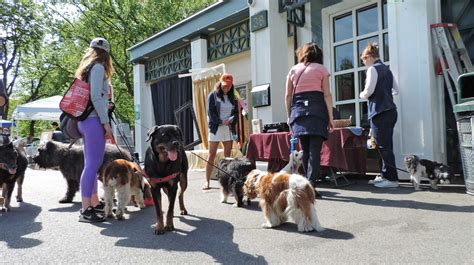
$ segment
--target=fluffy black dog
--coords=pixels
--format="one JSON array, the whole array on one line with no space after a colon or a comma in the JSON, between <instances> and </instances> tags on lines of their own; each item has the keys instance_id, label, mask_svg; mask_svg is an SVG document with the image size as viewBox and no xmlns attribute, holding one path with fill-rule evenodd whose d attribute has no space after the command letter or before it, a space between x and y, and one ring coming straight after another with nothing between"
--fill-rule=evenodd
<instances>
[{"instance_id":1,"label":"fluffy black dog","mask_svg":"<svg viewBox=\"0 0 474 265\"><path fill-rule=\"evenodd\" d=\"M162 234L166 231L170 231L174 230L173 218L174 216L174 204L177 196L178 182L180 187L179 200L181 215L186 215L187 211L184 205L184 193L187 187L187 183L188 161L184 150L182 133L179 127L172 125L163 125L159 126L155 126L149 130L147 141L151 141L151 146L146 150L144 175L148 178L150 185L156 213L156 217L155 234ZM164 225L161 195L161 188L167 194L169 202L166 219L166 226Z\"/></svg>"},{"instance_id":2,"label":"fluffy black dog","mask_svg":"<svg viewBox=\"0 0 474 265\"><path fill-rule=\"evenodd\" d=\"M65 197L58 202L62 203L71 203L76 193L79 189L80 177L84 167L84 163L83 146L72 145L70 148L68 144L53 141L49 141L38 149L38 154L33 159L34 162L38 164L39 167L44 168L58 168L67 182L67 191ZM116 145L106 144L103 164L99 170L99 177L104 169L111 161L118 159L124 159L130 161L132 161L130 153L122 148L119 149Z\"/></svg>"},{"instance_id":3,"label":"fluffy black dog","mask_svg":"<svg viewBox=\"0 0 474 265\"><path fill-rule=\"evenodd\" d=\"M243 188L244 182L245 184L247 174L254 169L256 169L256 164L246 158L243 157L239 158L225 158L220 161L218 167L222 170L217 170L217 176L221 185L221 203L227 203L227 199L229 194L233 194L237 203L233 206L242 207L243 205L243 196L244 198ZM247 205L251 205L251 201L247 198Z\"/></svg>"},{"instance_id":4,"label":"fluffy black dog","mask_svg":"<svg viewBox=\"0 0 474 265\"><path fill-rule=\"evenodd\" d=\"M25 173L28 163L26 156L16 148L15 148L11 142L9 143L0 145L0 186L1 188L5 182L6 186L6 190L2 190L2 193L6 194L3 205L0 205L1 210L10 210L10 204L12 195L14 188L16 182L22 183L24 178Z\"/></svg>"},{"instance_id":5,"label":"fluffy black dog","mask_svg":"<svg viewBox=\"0 0 474 265\"><path fill-rule=\"evenodd\" d=\"M438 189L437 184L439 182L443 184L449 184L452 176L452 172L450 167L443 164L437 162L424 159L420 159L415 155L409 155L404 158L405 165L410 174L410 178L414 186L415 190L420 190L421 177L428 178L433 189Z\"/></svg>"}]
</instances>

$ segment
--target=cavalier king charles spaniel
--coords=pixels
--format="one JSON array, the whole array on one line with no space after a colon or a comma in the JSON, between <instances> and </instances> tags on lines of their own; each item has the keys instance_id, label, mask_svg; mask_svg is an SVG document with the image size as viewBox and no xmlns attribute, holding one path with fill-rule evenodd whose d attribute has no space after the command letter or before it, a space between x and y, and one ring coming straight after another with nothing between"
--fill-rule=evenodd
<instances>
[{"instance_id":1,"label":"cavalier king charles spaniel","mask_svg":"<svg viewBox=\"0 0 474 265\"><path fill-rule=\"evenodd\" d=\"M319 222L315 206L315 193L314 189L308 180L303 176L296 174L290 174L283 171L275 174L261 171L256 169L250 172L244 185L244 193L249 199L260 198L260 203L266 222L261 225L265 228L274 228L291 219L297 224L298 231L303 232L307 232L315 230L319 232L323 231L324 229Z\"/></svg>"}]
</instances>

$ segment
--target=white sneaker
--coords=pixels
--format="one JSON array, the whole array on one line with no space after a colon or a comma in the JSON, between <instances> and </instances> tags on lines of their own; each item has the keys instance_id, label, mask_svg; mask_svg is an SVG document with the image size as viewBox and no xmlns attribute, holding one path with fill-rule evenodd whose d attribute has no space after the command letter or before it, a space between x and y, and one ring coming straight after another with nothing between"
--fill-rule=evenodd
<instances>
[{"instance_id":1,"label":"white sneaker","mask_svg":"<svg viewBox=\"0 0 474 265\"><path fill-rule=\"evenodd\" d=\"M384 179L382 181L374 184L375 187L382 188L395 188L399 187L399 185L398 181L391 181Z\"/></svg>"},{"instance_id":2,"label":"white sneaker","mask_svg":"<svg viewBox=\"0 0 474 265\"><path fill-rule=\"evenodd\" d=\"M380 182L384 180L384 178L380 175L378 175L374 178L376 179L370 180L369 179L368 184L375 184Z\"/></svg>"}]
</instances>

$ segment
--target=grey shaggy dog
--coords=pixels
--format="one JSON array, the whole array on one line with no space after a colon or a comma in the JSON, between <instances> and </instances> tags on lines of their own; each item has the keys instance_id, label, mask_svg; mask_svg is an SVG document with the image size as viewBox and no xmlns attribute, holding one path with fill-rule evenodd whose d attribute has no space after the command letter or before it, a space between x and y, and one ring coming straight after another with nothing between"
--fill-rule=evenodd
<instances>
[{"instance_id":1,"label":"grey shaggy dog","mask_svg":"<svg viewBox=\"0 0 474 265\"><path fill-rule=\"evenodd\" d=\"M234 195L236 202L233 206L242 207L243 205L243 199L244 195L243 188L248 173L254 169L256 169L256 166L254 162L244 157L237 158L225 158L219 161L219 167L222 171L218 170L217 173L218 178L221 185L221 203L227 203L228 196L232 194ZM247 205L251 205L251 201L247 197Z\"/></svg>"},{"instance_id":2,"label":"grey shaggy dog","mask_svg":"<svg viewBox=\"0 0 474 265\"><path fill-rule=\"evenodd\" d=\"M69 148L69 144L52 141L49 141L38 149L38 154L32 159L42 168L58 168L67 182L67 191L65 197L58 202L62 203L71 203L75 194L79 189L80 178L84 167L83 146L78 146L74 145ZM99 177L109 162L118 159L124 159L132 162L130 152L122 148L119 149L116 145L106 144L104 159L103 163L98 173Z\"/></svg>"}]
</instances>

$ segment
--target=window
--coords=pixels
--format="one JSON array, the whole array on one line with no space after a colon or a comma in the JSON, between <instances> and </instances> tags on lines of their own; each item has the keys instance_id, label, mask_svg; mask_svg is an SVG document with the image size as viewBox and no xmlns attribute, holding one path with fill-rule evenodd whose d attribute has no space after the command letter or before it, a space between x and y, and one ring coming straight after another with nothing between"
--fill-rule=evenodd
<instances>
[{"instance_id":1,"label":"window","mask_svg":"<svg viewBox=\"0 0 474 265\"><path fill-rule=\"evenodd\" d=\"M387 0L379 0L366 5L357 7L350 10L345 10L331 17L331 54L333 54L331 59L333 92L335 102L335 106L341 114L341 119L346 119L352 116L352 126L357 126L368 127L367 114L367 105L366 100L359 99L359 93L364 89L366 73L366 67L360 59L360 55L369 42L375 42L379 44L380 59L389 66L389 45L388 41L389 37L387 18Z\"/></svg>"}]
</instances>

